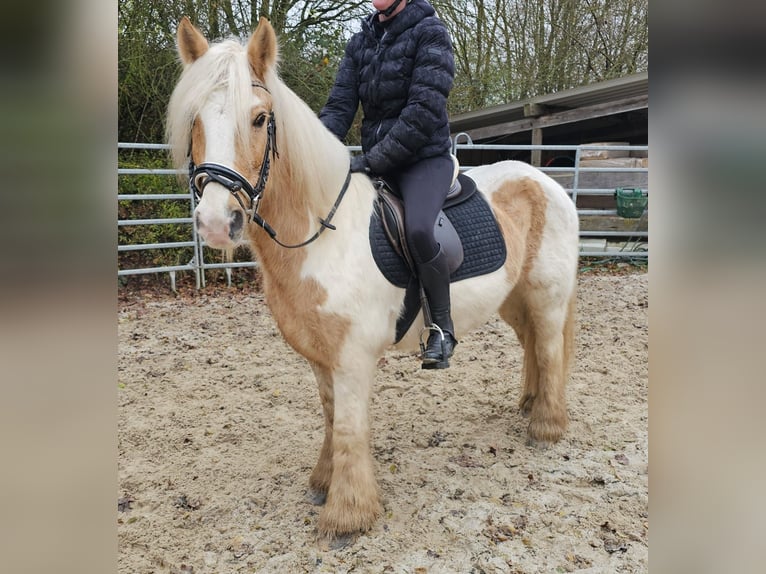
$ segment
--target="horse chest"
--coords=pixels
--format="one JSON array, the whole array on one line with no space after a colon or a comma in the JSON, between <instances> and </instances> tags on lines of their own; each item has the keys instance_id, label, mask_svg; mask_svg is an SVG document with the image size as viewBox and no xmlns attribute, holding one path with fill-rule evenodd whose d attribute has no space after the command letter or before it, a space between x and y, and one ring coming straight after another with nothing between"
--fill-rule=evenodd
<instances>
[{"instance_id":1,"label":"horse chest","mask_svg":"<svg viewBox=\"0 0 766 574\"><path fill-rule=\"evenodd\" d=\"M273 284L267 286L266 291L267 301L272 314L286 342L296 351L313 362L328 366L337 364L341 343L346 337L349 330L349 321L335 314L322 311L321 306L326 297L324 290L313 281L302 281L300 287L291 288Z\"/></svg>"}]
</instances>

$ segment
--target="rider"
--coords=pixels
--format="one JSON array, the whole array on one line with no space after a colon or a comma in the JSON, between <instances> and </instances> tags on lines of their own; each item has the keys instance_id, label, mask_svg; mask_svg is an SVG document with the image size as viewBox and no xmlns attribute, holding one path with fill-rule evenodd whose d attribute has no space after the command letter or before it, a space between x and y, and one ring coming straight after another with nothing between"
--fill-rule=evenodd
<instances>
[{"instance_id":1,"label":"rider","mask_svg":"<svg viewBox=\"0 0 766 574\"><path fill-rule=\"evenodd\" d=\"M431 319L444 334L432 328L423 356L423 368L446 368L457 342L450 313L449 272L445 256L434 236L434 223L449 190L453 173L446 101L453 84L454 62L452 47L447 29L427 0L373 0L372 4L376 11L362 21L362 29L351 38L347 46L328 100L318 116L324 125L341 140L348 134L360 102L363 112L361 132L363 154L352 157L351 171L384 176L397 184L404 203L406 236L430 309Z\"/></svg>"}]
</instances>

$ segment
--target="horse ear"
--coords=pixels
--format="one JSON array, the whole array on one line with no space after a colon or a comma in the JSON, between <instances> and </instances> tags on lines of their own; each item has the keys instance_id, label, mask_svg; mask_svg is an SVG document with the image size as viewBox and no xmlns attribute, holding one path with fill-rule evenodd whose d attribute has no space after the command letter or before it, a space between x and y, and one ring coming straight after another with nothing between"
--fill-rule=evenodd
<instances>
[{"instance_id":1,"label":"horse ear","mask_svg":"<svg viewBox=\"0 0 766 574\"><path fill-rule=\"evenodd\" d=\"M249 63L256 77L264 80L267 70L275 64L277 57L277 47L276 36L273 28L266 18L261 17L258 26L249 41L247 49Z\"/></svg>"},{"instance_id":2,"label":"horse ear","mask_svg":"<svg viewBox=\"0 0 766 574\"><path fill-rule=\"evenodd\" d=\"M188 66L206 53L209 47L207 40L199 30L193 26L188 17L184 16L180 22L177 31L177 45L179 54L184 64Z\"/></svg>"}]
</instances>

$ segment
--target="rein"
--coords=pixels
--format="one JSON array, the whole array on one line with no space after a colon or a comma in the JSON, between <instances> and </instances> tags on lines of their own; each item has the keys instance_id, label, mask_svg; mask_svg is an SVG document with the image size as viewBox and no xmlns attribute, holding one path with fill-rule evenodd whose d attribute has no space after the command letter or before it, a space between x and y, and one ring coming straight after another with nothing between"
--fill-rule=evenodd
<instances>
[{"instance_id":1,"label":"rein","mask_svg":"<svg viewBox=\"0 0 766 574\"><path fill-rule=\"evenodd\" d=\"M267 140L257 184L253 186L242 174L222 164L207 162L195 165L191 157L191 149L189 155L189 186L194 195L197 202L201 200L204 187L211 182L215 182L226 188L235 198L245 212L249 214L250 220L265 230L276 243L285 248L300 248L316 240L326 228L335 231L336 227L330 223L349 187L351 172L348 172L344 183L334 204L325 218L319 218L320 228L308 239L298 244L288 245L277 239L277 232L257 213L269 175L271 158L279 158L276 141L276 131L275 114L271 110L267 126ZM248 196L250 203L249 207L245 206L240 196L240 190ZM269 92L265 85L254 81L251 86L261 88Z\"/></svg>"}]
</instances>

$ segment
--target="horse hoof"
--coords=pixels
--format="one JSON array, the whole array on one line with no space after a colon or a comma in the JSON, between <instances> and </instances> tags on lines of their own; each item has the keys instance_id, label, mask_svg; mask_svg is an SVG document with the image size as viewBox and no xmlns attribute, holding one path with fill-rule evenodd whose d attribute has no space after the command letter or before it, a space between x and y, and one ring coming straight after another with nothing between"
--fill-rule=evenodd
<instances>
[{"instance_id":1,"label":"horse hoof","mask_svg":"<svg viewBox=\"0 0 766 574\"><path fill-rule=\"evenodd\" d=\"M331 550L341 550L347 548L351 546L357 541L358 535L346 534L348 535L337 536L333 538L329 545Z\"/></svg>"},{"instance_id":2,"label":"horse hoof","mask_svg":"<svg viewBox=\"0 0 766 574\"><path fill-rule=\"evenodd\" d=\"M538 450L546 450L551 447L553 443L549 441L535 439L528 436L526 440L526 445L529 447L534 448Z\"/></svg>"},{"instance_id":3,"label":"horse hoof","mask_svg":"<svg viewBox=\"0 0 766 574\"><path fill-rule=\"evenodd\" d=\"M566 429L566 423L548 421L542 422L533 416L529 424L527 432L527 445L542 449L552 445L560 440L564 434Z\"/></svg>"},{"instance_id":4,"label":"horse hoof","mask_svg":"<svg viewBox=\"0 0 766 574\"><path fill-rule=\"evenodd\" d=\"M346 499L346 504L339 504L339 497L334 498L331 494L320 512L317 527L320 536L329 540L343 542L349 535L353 539L358 535L370 530L382 513L382 508L376 495L373 500L367 500L365 505L358 503L350 505Z\"/></svg>"},{"instance_id":5,"label":"horse hoof","mask_svg":"<svg viewBox=\"0 0 766 574\"><path fill-rule=\"evenodd\" d=\"M328 493L313 489L309 489L306 494L306 499L312 504L318 506L324 505L326 501Z\"/></svg>"},{"instance_id":6,"label":"horse hoof","mask_svg":"<svg viewBox=\"0 0 766 574\"><path fill-rule=\"evenodd\" d=\"M353 546L358 538L358 534L345 534L347 535L323 536L318 539L318 546L321 551L327 551L334 550L332 551L342 550Z\"/></svg>"}]
</instances>

